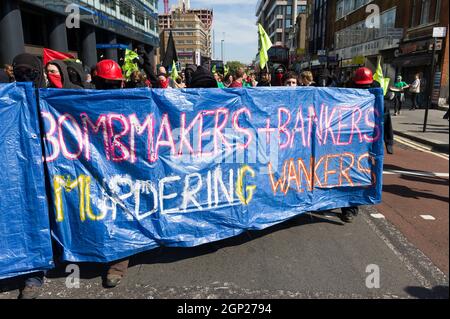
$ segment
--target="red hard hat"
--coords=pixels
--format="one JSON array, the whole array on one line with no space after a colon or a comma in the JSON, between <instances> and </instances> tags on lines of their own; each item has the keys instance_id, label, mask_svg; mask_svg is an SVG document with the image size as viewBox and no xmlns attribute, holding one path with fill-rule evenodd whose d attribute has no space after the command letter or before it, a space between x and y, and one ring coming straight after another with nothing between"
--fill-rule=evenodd
<instances>
[{"instance_id":1,"label":"red hard hat","mask_svg":"<svg viewBox=\"0 0 450 319\"><path fill-rule=\"evenodd\" d=\"M111 80L124 80L120 66L115 61L106 59L99 62L96 66L96 75L104 79Z\"/></svg>"},{"instance_id":2,"label":"red hard hat","mask_svg":"<svg viewBox=\"0 0 450 319\"><path fill-rule=\"evenodd\" d=\"M354 79L354 83L360 85L365 85L372 84L373 82L373 75L372 71L368 68L364 67L360 67L355 73Z\"/></svg>"}]
</instances>

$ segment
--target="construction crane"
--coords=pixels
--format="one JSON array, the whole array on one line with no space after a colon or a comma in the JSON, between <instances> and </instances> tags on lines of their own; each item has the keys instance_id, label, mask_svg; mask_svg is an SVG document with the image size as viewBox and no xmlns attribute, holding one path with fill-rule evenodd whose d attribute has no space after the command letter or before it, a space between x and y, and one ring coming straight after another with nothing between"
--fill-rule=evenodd
<instances>
[{"instance_id":1,"label":"construction crane","mask_svg":"<svg viewBox=\"0 0 450 319\"><path fill-rule=\"evenodd\" d=\"M169 0L164 0L164 13L167 14L169 13Z\"/></svg>"}]
</instances>

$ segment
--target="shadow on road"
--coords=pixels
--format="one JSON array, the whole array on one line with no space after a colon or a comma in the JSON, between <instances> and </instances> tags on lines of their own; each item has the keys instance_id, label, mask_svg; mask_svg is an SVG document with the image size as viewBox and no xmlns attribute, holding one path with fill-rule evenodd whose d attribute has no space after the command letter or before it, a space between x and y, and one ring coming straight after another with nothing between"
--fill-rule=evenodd
<instances>
[{"instance_id":1,"label":"shadow on road","mask_svg":"<svg viewBox=\"0 0 450 319\"><path fill-rule=\"evenodd\" d=\"M386 192L391 193L395 195L407 198L411 198L418 199L422 198L433 199L445 202L449 202L449 198L448 197L440 196L428 192L424 190L415 190L403 185L383 185L383 192Z\"/></svg>"},{"instance_id":2,"label":"shadow on road","mask_svg":"<svg viewBox=\"0 0 450 319\"><path fill-rule=\"evenodd\" d=\"M415 297L421 299L448 299L449 297L449 287L447 286L436 286L432 289L428 289L423 287L416 287L410 286L405 289L405 293L406 291L410 296Z\"/></svg>"},{"instance_id":3,"label":"shadow on road","mask_svg":"<svg viewBox=\"0 0 450 319\"><path fill-rule=\"evenodd\" d=\"M213 253L223 248L242 245L255 239L269 235L278 231L309 224L326 223L332 224L338 226L343 226L343 223L324 218L325 212L310 213L300 215L282 223L259 231L247 231L237 236L215 242L205 244L200 246L187 248L182 248L160 247L131 257L129 266L131 267L142 264L146 264L169 263ZM81 279L91 279L101 277L105 283L106 264L96 263L79 263ZM25 279L28 275L0 280L0 293L11 291L23 288ZM57 264L55 268L47 272L46 277L52 279L66 278L68 274L65 270L68 263ZM54 251L55 255L59 255Z\"/></svg>"}]
</instances>

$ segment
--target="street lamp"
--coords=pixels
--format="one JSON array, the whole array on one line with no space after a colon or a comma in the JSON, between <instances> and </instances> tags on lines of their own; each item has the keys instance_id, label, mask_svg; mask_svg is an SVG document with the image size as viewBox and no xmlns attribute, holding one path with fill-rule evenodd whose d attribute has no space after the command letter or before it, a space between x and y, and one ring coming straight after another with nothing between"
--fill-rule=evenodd
<instances>
[{"instance_id":1,"label":"street lamp","mask_svg":"<svg viewBox=\"0 0 450 319\"><path fill-rule=\"evenodd\" d=\"M224 61L224 51L223 53L224 47L224 41L226 40L221 40L221 60Z\"/></svg>"}]
</instances>

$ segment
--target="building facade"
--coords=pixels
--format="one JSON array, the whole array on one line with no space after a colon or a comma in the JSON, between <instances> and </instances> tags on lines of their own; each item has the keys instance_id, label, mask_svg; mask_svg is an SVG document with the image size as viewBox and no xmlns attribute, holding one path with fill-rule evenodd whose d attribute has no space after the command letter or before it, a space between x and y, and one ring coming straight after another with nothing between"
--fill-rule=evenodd
<instances>
[{"instance_id":1,"label":"building facade","mask_svg":"<svg viewBox=\"0 0 450 319\"><path fill-rule=\"evenodd\" d=\"M191 9L189 1L181 1L177 6L173 6L169 14L163 14L159 15L159 25L161 45L160 46L160 61L164 58L170 32L172 32L176 47L179 61L183 69L188 64L199 64L206 59L211 59L212 55L212 36L213 10L207 9Z\"/></svg>"},{"instance_id":2,"label":"building facade","mask_svg":"<svg viewBox=\"0 0 450 319\"><path fill-rule=\"evenodd\" d=\"M0 5L0 40L2 44L0 51L0 63L11 63L13 58L18 54L25 52L41 56L43 47L63 52L68 52L82 60L88 66L94 66L100 58L107 58L119 61L124 52L125 48L132 48L144 43L146 49L150 54L159 44L157 18L158 0L54 0L50 1L34 0L1 0Z\"/></svg>"},{"instance_id":3,"label":"building facade","mask_svg":"<svg viewBox=\"0 0 450 319\"><path fill-rule=\"evenodd\" d=\"M420 73L423 80L422 90L425 96L434 95L434 104L442 103L448 96L448 47L446 38L439 39L435 59L437 67L436 74L432 74L431 68L433 43L433 27L448 27L448 0L337 0L334 7L329 5L330 14L327 25L333 25L333 31L334 39L328 37L331 42L327 45L330 49L329 56L337 57L339 68L351 70L363 65L375 70L377 66L378 58L382 58L383 73L393 81L397 75L401 74L407 83L412 83L415 74ZM430 89L427 84L431 78L436 84L436 90Z\"/></svg>"},{"instance_id":4,"label":"building facade","mask_svg":"<svg viewBox=\"0 0 450 319\"><path fill-rule=\"evenodd\" d=\"M306 46L307 24L307 1L299 1L299 5L297 7L297 16L294 24L289 33L288 46L289 49L290 63L293 64L295 69L299 72L300 62L304 59L306 52Z\"/></svg>"},{"instance_id":5,"label":"building facade","mask_svg":"<svg viewBox=\"0 0 450 319\"><path fill-rule=\"evenodd\" d=\"M256 11L257 23L260 23L268 34L274 46L281 46L289 49L292 45L295 24L299 13L306 9L306 1L294 0L260 0L257 2Z\"/></svg>"}]
</instances>

